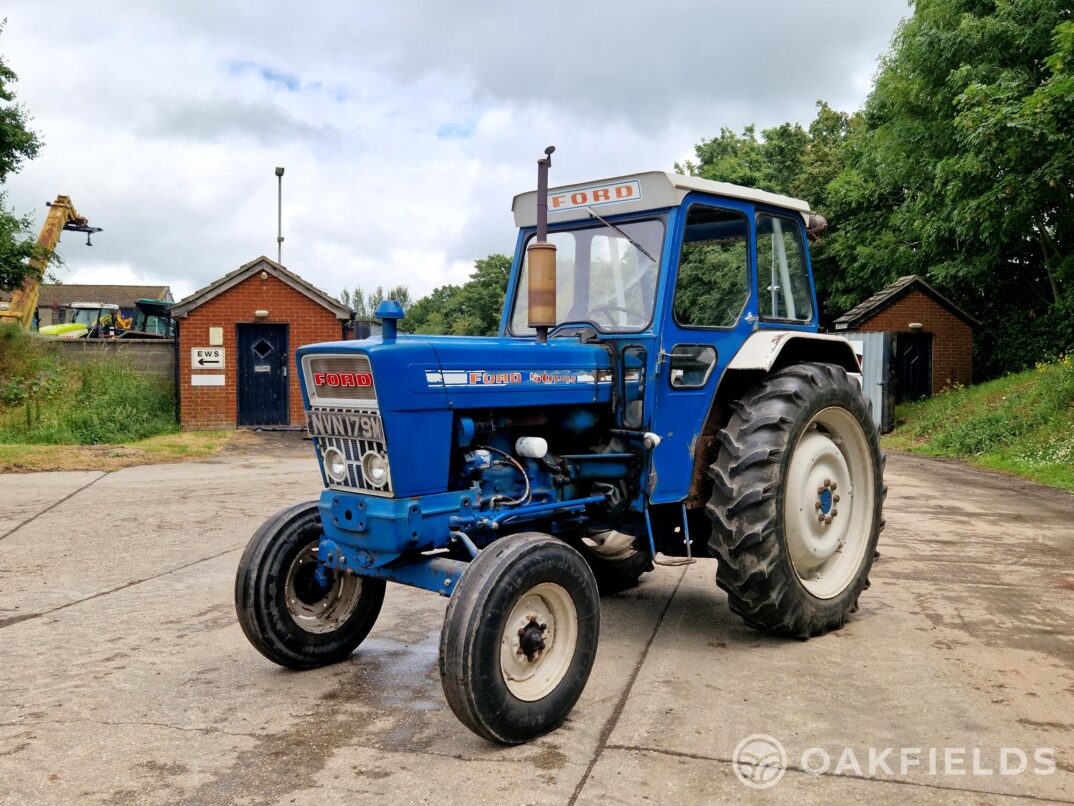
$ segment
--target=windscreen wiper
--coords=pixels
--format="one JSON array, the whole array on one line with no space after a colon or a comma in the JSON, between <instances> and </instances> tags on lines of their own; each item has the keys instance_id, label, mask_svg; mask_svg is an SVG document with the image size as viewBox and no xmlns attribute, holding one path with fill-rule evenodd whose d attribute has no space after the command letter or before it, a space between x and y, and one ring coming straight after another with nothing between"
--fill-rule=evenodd
<instances>
[{"instance_id":1,"label":"windscreen wiper","mask_svg":"<svg viewBox=\"0 0 1074 806\"><path fill-rule=\"evenodd\" d=\"M633 246L648 258L655 264L657 263L656 259L643 247L635 240L618 226L609 222L595 212L591 206L586 208L590 215L595 218L606 226L614 230L627 240Z\"/></svg>"}]
</instances>

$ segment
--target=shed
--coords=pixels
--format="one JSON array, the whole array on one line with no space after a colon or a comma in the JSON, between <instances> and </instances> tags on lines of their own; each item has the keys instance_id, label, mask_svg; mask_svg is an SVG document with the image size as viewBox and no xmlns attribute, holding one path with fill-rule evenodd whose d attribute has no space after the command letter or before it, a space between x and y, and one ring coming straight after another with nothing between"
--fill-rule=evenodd
<instances>
[{"instance_id":1,"label":"shed","mask_svg":"<svg viewBox=\"0 0 1074 806\"><path fill-rule=\"evenodd\" d=\"M972 380L973 328L980 323L916 274L901 278L837 318L834 324L834 330L849 333L883 332L891 334L892 363L895 380L895 399L900 402L934 394L952 385L969 385Z\"/></svg>"},{"instance_id":2,"label":"shed","mask_svg":"<svg viewBox=\"0 0 1074 806\"><path fill-rule=\"evenodd\" d=\"M302 427L304 415L293 352L302 345L344 339L344 325L354 316L352 310L275 261L261 255L175 304L171 311L178 325L180 424L185 430L225 429L237 427Z\"/></svg>"}]
</instances>

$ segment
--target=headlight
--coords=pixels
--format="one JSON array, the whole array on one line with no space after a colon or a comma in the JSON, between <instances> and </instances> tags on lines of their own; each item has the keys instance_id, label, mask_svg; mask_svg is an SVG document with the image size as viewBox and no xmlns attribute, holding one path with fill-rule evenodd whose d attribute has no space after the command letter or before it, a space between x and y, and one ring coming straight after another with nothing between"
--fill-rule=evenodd
<instances>
[{"instance_id":1,"label":"headlight","mask_svg":"<svg viewBox=\"0 0 1074 806\"><path fill-rule=\"evenodd\" d=\"M341 451L333 447L329 447L323 451L322 457L326 473L333 482L342 483L347 480L347 466L345 458Z\"/></svg>"},{"instance_id":2,"label":"headlight","mask_svg":"<svg viewBox=\"0 0 1074 806\"><path fill-rule=\"evenodd\" d=\"M374 451L370 451L362 456L361 464L364 480L374 487L379 488L383 487L387 484L388 478L388 461L384 456Z\"/></svg>"}]
</instances>

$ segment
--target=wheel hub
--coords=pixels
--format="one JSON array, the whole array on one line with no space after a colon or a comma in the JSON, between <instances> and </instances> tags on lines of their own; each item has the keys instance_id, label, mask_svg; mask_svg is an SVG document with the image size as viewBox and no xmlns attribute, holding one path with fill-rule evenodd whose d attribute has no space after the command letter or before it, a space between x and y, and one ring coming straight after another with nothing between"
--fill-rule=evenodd
<instances>
[{"instance_id":1,"label":"wheel hub","mask_svg":"<svg viewBox=\"0 0 1074 806\"><path fill-rule=\"evenodd\" d=\"M360 577L344 572L326 571L318 560L318 541L314 541L304 548L293 560L286 577L283 594L287 610L297 626L306 632L321 634L335 631L352 615L360 599L362 583Z\"/></svg>"},{"instance_id":2,"label":"wheel hub","mask_svg":"<svg viewBox=\"0 0 1074 806\"><path fill-rule=\"evenodd\" d=\"M577 614L572 599L564 588L553 583L541 583L530 589L517 601L507 618L501 640L500 662L503 678L510 692L519 699L525 701L539 700L555 689L566 674L572 658L578 635Z\"/></svg>"},{"instance_id":3,"label":"wheel hub","mask_svg":"<svg viewBox=\"0 0 1074 806\"><path fill-rule=\"evenodd\" d=\"M538 653L546 648L545 635L548 625L539 623L534 616L525 627L519 628L519 647L518 652L526 657L527 661L532 662L536 661Z\"/></svg>"}]
</instances>

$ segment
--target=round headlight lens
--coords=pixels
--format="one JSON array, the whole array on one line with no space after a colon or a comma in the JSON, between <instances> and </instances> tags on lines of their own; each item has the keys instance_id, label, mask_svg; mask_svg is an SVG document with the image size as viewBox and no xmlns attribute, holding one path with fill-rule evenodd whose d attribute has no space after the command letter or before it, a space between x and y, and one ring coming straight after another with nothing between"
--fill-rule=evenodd
<instances>
[{"instance_id":1,"label":"round headlight lens","mask_svg":"<svg viewBox=\"0 0 1074 806\"><path fill-rule=\"evenodd\" d=\"M340 483L346 482L347 477L347 464L344 456L337 448L331 447L323 451L323 459L326 473L333 482Z\"/></svg>"},{"instance_id":2,"label":"round headlight lens","mask_svg":"<svg viewBox=\"0 0 1074 806\"><path fill-rule=\"evenodd\" d=\"M362 458L362 470L365 481L374 487L379 488L383 487L387 484L388 478L388 461L384 456L374 451L369 451Z\"/></svg>"}]
</instances>

